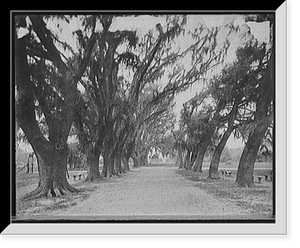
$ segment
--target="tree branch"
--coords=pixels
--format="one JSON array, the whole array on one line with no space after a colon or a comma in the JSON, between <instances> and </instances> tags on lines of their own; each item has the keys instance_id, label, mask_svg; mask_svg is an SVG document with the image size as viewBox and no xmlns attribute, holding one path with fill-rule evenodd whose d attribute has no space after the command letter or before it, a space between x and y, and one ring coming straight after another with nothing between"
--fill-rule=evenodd
<instances>
[{"instance_id":1,"label":"tree branch","mask_svg":"<svg viewBox=\"0 0 300 248\"><path fill-rule=\"evenodd\" d=\"M76 82L81 78L85 71L89 61L95 44L98 36L98 35L99 34L93 33L90 38L86 48L85 51L83 59L81 61L79 68L74 77L74 81Z\"/></svg>"},{"instance_id":2,"label":"tree branch","mask_svg":"<svg viewBox=\"0 0 300 248\"><path fill-rule=\"evenodd\" d=\"M50 58L53 63L60 69L64 71L68 68L67 67L63 61L61 59L59 50L55 47L51 33L47 28L42 16L40 15L31 15L30 18L32 25L33 29L41 41L43 45L46 49L48 53L48 58Z\"/></svg>"}]
</instances>

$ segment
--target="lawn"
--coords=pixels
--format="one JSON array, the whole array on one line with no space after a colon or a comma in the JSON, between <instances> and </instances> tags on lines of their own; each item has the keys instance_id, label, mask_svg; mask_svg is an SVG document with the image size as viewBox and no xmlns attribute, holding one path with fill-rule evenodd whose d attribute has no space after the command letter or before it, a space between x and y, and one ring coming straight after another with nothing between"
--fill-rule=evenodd
<instances>
[{"instance_id":1,"label":"lawn","mask_svg":"<svg viewBox=\"0 0 300 248\"><path fill-rule=\"evenodd\" d=\"M265 168L266 164L259 164L254 171L254 179L255 187L251 188L241 188L235 184L237 169L233 167L231 168L232 174L230 175L222 175L220 172L220 179L208 179L208 167L204 167L202 173L195 173L191 171L181 170L176 171L187 179L190 180L199 182L198 187L213 195L218 198L225 198L244 208L248 209L256 215L273 215L273 181L265 180L264 175L270 172L271 168L267 169L260 169ZM258 180L257 176L262 176L261 182L260 184ZM220 166L220 170L225 167Z\"/></svg>"}]
</instances>

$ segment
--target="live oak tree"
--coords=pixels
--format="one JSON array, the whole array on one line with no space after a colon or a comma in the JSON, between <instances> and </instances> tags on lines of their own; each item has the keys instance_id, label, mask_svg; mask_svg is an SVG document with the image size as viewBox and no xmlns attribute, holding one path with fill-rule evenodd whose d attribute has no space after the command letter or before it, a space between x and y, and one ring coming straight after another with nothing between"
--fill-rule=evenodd
<instances>
[{"instance_id":1,"label":"live oak tree","mask_svg":"<svg viewBox=\"0 0 300 248\"><path fill-rule=\"evenodd\" d=\"M264 70L262 77L258 79L257 94L257 99L255 102L256 109L253 117L253 121L250 125L249 133L246 144L239 162L238 171L236 181L237 184L244 187L250 187L254 185L252 176L253 174L254 166L259 148L267 131L273 120L273 108L274 86L274 61L273 52L271 51L268 57L267 64Z\"/></svg>"},{"instance_id":2,"label":"live oak tree","mask_svg":"<svg viewBox=\"0 0 300 248\"><path fill-rule=\"evenodd\" d=\"M194 97L187 102L183 104L183 108L181 112L180 121L180 126L184 136L181 138L184 138L184 147L183 145L185 155L183 167L184 169L188 170L192 169L194 163L197 156L200 141L203 136L204 132L202 132L204 129L204 122L207 122L207 115L202 111L199 112L197 109L206 99L208 92L203 90L203 91L199 93Z\"/></svg>"},{"instance_id":3,"label":"live oak tree","mask_svg":"<svg viewBox=\"0 0 300 248\"><path fill-rule=\"evenodd\" d=\"M252 64L257 58L257 56L252 56L246 59L241 55L248 51L247 45L244 47L240 47L237 51L237 60L230 65L226 65L220 74L214 77L209 83L212 93L212 97L225 103L222 116L223 122L221 122L216 131L219 137L218 143L215 147L213 155L210 163L209 172L209 178L215 179L219 179L218 170L219 164L222 153L231 134L238 126L249 120L246 115L243 115L245 109L252 100L252 95L245 94L245 90L249 85L249 81L252 77ZM218 133L221 131L220 136Z\"/></svg>"},{"instance_id":4,"label":"live oak tree","mask_svg":"<svg viewBox=\"0 0 300 248\"><path fill-rule=\"evenodd\" d=\"M274 64L273 29L274 15L252 15L245 18L246 21L257 22L268 22L270 30L269 41L268 43L259 43L253 38L245 47L237 51L237 57L240 62L248 65L247 73L244 72L244 81L247 83L242 87L243 97L242 104L239 108L238 115L236 119L238 124L236 129L233 132L234 136L238 138L243 138L246 145L239 163L238 173L236 181L237 184L243 187L250 187L254 185L253 178L254 165L258 155L259 147L262 147L262 143L268 132L269 131L273 132L272 124L273 120L274 82Z\"/></svg>"},{"instance_id":5,"label":"live oak tree","mask_svg":"<svg viewBox=\"0 0 300 248\"><path fill-rule=\"evenodd\" d=\"M110 176L115 173L114 166L114 158L116 154L116 150L120 150L122 145L119 141L125 136L128 128L128 123L126 113L130 106L128 106L128 100L124 91L124 79L118 75L121 64L124 63L128 66L133 66L135 55L129 51L129 48L136 45L137 39L135 32L126 30L122 31L118 30L114 32L110 31L110 27L114 18L112 15L103 15L96 19L101 23L103 29L99 35L91 61L87 71L87 77L80 81L84 88L86 96L85 104L90 106L90 111L79 111L75 122L79 133L79 139L86 149L88 160L88 173L87 180L93 181L100 178L99 167L99 157L102 152L104 164L102 176ZM126 52L118 53L118 48L126 42L130 43Z\"/></svg>"},{"instance_id":6,"label":"live oak tree","mask_svg":"<svg viewBox=\"0 0 300 248\"><path fill-rule=\"evenodd\" d=\"M69 44L60 41L56 34L47 27L47 22L52 19L69 22L71 17L33 15L25 16L16 16L15 23L15 77L17 89L16 104L16 116L18 124L22 129L34 151L37 158L39 171L39 180L38 187L32 192L26 195L25 199L47 196L55 197L70 192L77 192L78 190L71 186L68 182L66 178L68 147L66 142L73 122L76 103L77 89L77 84L83 75L89 62L94 45L96 41L97 33L95 33L95 22L94 18L90 18L86 27L90 33L86 46L83 50L82 56L73 55L69 58L61 51L64 49L73 52ZM43 134L40 127L37 108L47 127L47 135ZM20 28L27 29L27 34L18 38L18 32Z\"/></svg>"},{"instance_id":7,"label":"live oak tree","mask_svg":"<svg viewBox=\"0 0 300 248\"><path fill-rule=\"evenodd\" d=\"M194 154L193 157L190 157L190 166L186 169L193 169L194 172L202 172L202 167L204 158L206 151L211 144L214 135L217 128L220 123L224 122L224 118L220 114L224 107L225 107L226 103L223 99L217 99L215 102L211 96L213 94L212 88L207 88L209 89L204 90L186 103L181 116L183 123L185 123L188 136L189 143L193 142L194 146L192 153Z\"/></svg>"}]
</instances>

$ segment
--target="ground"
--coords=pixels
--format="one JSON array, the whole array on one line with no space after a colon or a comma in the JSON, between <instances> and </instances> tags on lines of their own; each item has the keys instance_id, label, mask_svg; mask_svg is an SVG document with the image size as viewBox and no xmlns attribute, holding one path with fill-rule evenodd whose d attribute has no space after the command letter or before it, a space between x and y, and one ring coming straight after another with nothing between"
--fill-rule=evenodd
<instances>
[{"instance_id":1,"label":"ground","mask_svg":"<svg viewBox=\"0 0 300 248\"><path fill-rule=\"evenodd\" d=\"M256 183L256 188L244 189L237 187L234 183L236 170L231 168L232 176L223 176L218 180L207 179L208 172L206 167L203 173L194 173L190 171L180 170L174 167L174 163L155 163L145 167L134 169L124 174L92 183L75 180L72 175L79 172L70 172L70 183L80 189L80 193L51 199L44 198L25 202L21 201L20 197L36 187L37 179L37 174L17 174L17 219L36 218L45 219L114 220L133 220L138 219L173 220L234 219L272 219L272 182L262 179L261 183ZM255 170L255 181L257 181L257 175L263 175L271 170L268 168Z\"/></svg>"}]
</instances>

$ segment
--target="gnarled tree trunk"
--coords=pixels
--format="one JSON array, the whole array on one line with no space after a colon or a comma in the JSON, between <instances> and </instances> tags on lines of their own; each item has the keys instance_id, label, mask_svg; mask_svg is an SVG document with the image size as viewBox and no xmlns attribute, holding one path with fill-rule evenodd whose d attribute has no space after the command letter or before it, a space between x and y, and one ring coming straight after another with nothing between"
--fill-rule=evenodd
<instances>
[{"instance_id":1,"label":"gnarled tree trunk","mask_svg":"<svg viewBox=\"0 0 300 248\"><path fill-rule=\"evenodd\" d=\"M103 171L102 169L101 176L104 177L111 177L111 176L116 174L114 170L114 158L111 151L105 149L103 157Z\"/></svg>"},{"instance_id":2,"label":"gnarled tree trunk","mask_svg":"<svg viewBox=\"0 0 300 248\"><path fill-rule=\"evenodd\" d=\"M253 178L253 174L255 162L257 157L257 154L261 144L263 138L270 124L270 120L260 125L259 126L258 124L249 137L241 156L238 167L236 182L239 186L244 187L250 187L254 186Z\"/></svg>"},{"instance_id":3,"label":"gnarled tree trunk","mask_svg":"<svg viewBox=\"0 0 300 248\"><path fill-rule=\"evenodd\" d=\"M16 41L16 82L18 94L16 104L16 117L19 125L24 132L36 155L38 164L40 178L37 189L24 196L24 199L29 199L47 196L59 196L69 192L79 192L69 184L66 178L68 149L66 142L67 137L70 126L67 123L65 126L57 125L49 126L49 142L42 134L37 122L35 114L34 95L34 86L30 79L29 68L27 60L26 47L26 35L25 37ZM54 123L55 119L50 122Z\"/></svg>"},{"instance_id":4,"label":"gnarled tree trunk","mask_svg":"<svg viewBox=\"0 0 300 248\"><path fill-rule=\"evenodd\" d=\"M100 153L101 153L99 148L95 147L91 149L90 149L87 154L87 176L86 181L94 181L100 179L99 164Z\"/></svg>"},{"instance_id":5,"label":"gnarled tree trunk","mask_svg":"<svg viewBox=\"0 0 300 248\"><path fill-rule=\"evenodd\" d=\"M198 152L196 159L194 163L193 170L195 172L203 172L203 169L202 171L204 157L209 144L209 142L210 140L206 141L205 141L201 144L199 149Z\"/></svg>"},{"instance_id":6,"label":"gnarled tree trunk","mask_svg":"<svg viewBox=\"0 0 300 248\"><path fill-rule=\"evenodd\" d=\"M59 146L48 141L42 136L35 136L35 139L30 139L30 143L34 150L36 155L38 166L39 176L39 180L38 187L33 191L25 195L23 199L33 199L41 197L54 197L63 195L67 193L75 193L79 191L68 183L66 176L67 168L67 163L68 149L66 144Z\"/></svg>"},{"instance_id":7,"label":"gnarled tree trunk","mask_svg":"<svg viewBox=\"0 0 300 248\"><path fill-rule=\"evenodd\" d=\"M117 175L123 173L125 173L125 170L123 170L122 165L122 160L119 152L117 152L115 157L114 164L114 169Z\"/></svg>"}]
</instances>

